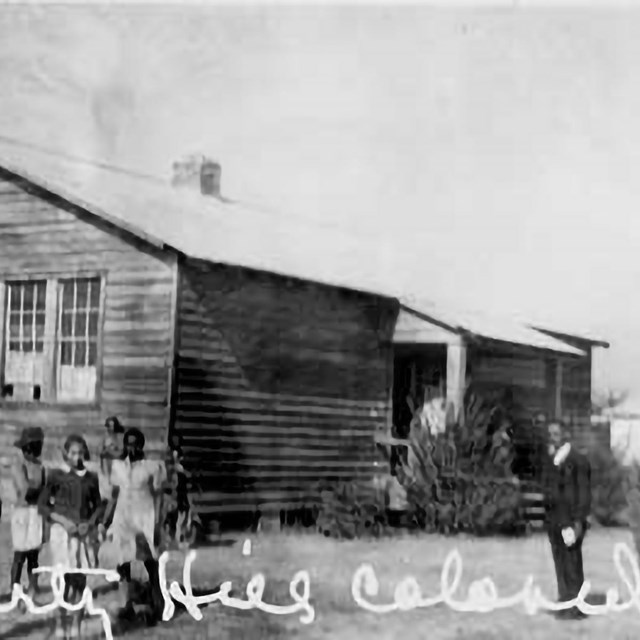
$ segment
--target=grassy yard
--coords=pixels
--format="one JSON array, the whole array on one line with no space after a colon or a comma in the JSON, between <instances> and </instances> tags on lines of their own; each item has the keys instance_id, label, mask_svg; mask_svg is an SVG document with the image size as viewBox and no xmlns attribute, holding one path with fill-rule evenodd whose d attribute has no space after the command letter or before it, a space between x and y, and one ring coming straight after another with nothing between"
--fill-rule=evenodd
<instances>
[{"instance_id":1,"label":"grassy yard","mask_svg":"<svg viewBox=\"0 0 640 640\"><path fill-rule=\"evenodd\" d=\"M212 588L222 580L231 580L241 592L253 574L263 571L267 582L264 601L281 605L290 604L289 581L298 570L307 569L311 578L311 595L317 618L309 625L302 625L298 615L281 616L253 611L239 611L216 605L203 609L204 619L199 623L184 613L157 627L130 637L173 639L178 633L183 637L228 639L301 638L312 640L371 639L381 640L412 639L449 640L467 638L477 640L526 638L537 639L587 638L617 640L633 639L640 637L640 611L593 617L581 622L560 622L544 612L529 617L521 607L488 614L455 613L442 606L433 609L381 615L365 612L353 602L350 589L353 572L364 562L374 564L381 586L380 602L392 602L393 587L404 577L412 575L418 579L425 595L438 593L442 562L452 547L461 551L464 563L463 588L473 580L488 576L492 577L501 595L513 594L521 589L525 577L530 574L550 599L555 597L555 579L547 541L542 535L520 540L496 540L449 539L427 536L369 541L335 542L311 535L273 534L252 536L252 554L246 558L242 553L242 538L233 546L201 549L194 564L192 578L194 586ZM608 588L620 584L613 565L613 544L618 541L632 542L626 531L600 530L589 533L585 549L585 569L596 591L603 592ZM49 637L50 623L13 612L0 619L0 638L28 637L36 640ZM9 555L8 522L0 522L0 549L4 550L0 572L3 586L7 584ZM180 578L183 559L176 554L169 566L169 578Z\"/></svg>"}]
</instances>

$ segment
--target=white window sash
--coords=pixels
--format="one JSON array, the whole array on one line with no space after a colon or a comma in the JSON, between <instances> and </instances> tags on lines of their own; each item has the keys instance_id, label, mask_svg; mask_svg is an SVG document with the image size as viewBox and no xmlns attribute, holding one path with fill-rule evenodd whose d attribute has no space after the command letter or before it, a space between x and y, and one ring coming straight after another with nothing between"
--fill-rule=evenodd
<instances>
[{"instance_id":1,"label":"white window sash","mask_svg":"<svg viewBox=\"0 0 640 640\"><path fill-rule=\"evenodd\" d=\"M98 335L92 337L89 332L90 317L92 311L100 313L99 306L94 309L91 305L92 279L87 283L87 293L86 306L78 308L78 283L85 280L81 278L61 282L59 294L59 316L57 341L58 345L57 366L57 398L61 401L78 401L89 402L95 399L97 383L97 366L89 364L89 355L91 343L98 340ZM84 335L76 335L76 321L78 312L84 313L86 320ZM65 290L68 286L73 286L73 300L71 308L64 308ZM76 365L76 351L80 342L85 345L84 361L83 365ZM70 316L71 328L70 336L62 336L62 322L65 315ZM63 364L62 359L63 345L70 345L71 349L69 363ZM97 285L101 288L102 284L98 279Z\"/></svg>"},{"instance_id":2,"label":"white window sash","mask_svg":"<svg viewBox=\"0 0 640 640\"><path fill-rule=\"evenodd\" d=\"M92 401L95 397L97 378L97 371L95 366L91 366L79 367L71 365L60 365L58 372L58 399L62 401L78 400L79 401Z\"/></svg>"}]
</instances>

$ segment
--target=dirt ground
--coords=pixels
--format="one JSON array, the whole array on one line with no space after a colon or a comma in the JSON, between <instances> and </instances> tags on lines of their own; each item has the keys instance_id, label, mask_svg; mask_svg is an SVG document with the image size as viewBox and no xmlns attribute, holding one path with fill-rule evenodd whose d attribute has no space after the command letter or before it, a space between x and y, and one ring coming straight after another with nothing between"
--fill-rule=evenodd
<instances>
[{"instance_id":1,"label":"dirt ground","mask_svg":"<svg viewBox=\"0 0 640 640\"><path fill-rule=\"evenodd\" d=\"M527 576L531 574L549 600L555 598L555 581L550 553L546 539L542 535L516 540L445 538L434 536L410 536L374 541L335 542L314 535L269 533L251 536L251 555L242 554L244 536L231 545L198 549L192 572L193 587L213 591L222 581L229 580L238 591L235 597L243 597L247 582L258 572L264 573L266 585L263 601L283 606L292 603L288 584L298 570L308 570L311 582L311 602L315 609L315 620L307 626L300 621L300 614L286 615L233 609L217 603L202 609L203 621L195 621L186 611L154 628L135 632L128 637L169 639L177 636L225 640L293 638L316 640L379 640L444 639L511 640L515 638L548 639L583 638L625 640L640 637L640 610L597 616L578 622L562 622L543 612L529 616L522 606L486 614L454 612L442 605L431 609L385 614L370 613L358 607L351 594L351 582L356 569L364 563L373 564L380 583L380 592L376 602L393 602L393 588L406 576L415 576L425 596L439 593L442 565L447 553L457 547L465 564L461 587L455 596L462 600L471 581L488 576L493 579L501 596L519 592ZM631 534L622 530L591 531L585 544L585 567L594 591L602 593L617 585L623 597L629 599L613 564L613 546L618 540L631 544ZM52 620L15 611L0 617L0 638L28 637L38 640L50 637ZM10 549L7 517L0 524L0 578L7 587ZM168 578L182 581L183 555L174 552L167 568ZM93 637L101 637L99 621L95 618L88 629ZM114 596L97 597L96 603L102 606ZM47 560L44 550L42 564Z\"/></svg>"}]
</instances>

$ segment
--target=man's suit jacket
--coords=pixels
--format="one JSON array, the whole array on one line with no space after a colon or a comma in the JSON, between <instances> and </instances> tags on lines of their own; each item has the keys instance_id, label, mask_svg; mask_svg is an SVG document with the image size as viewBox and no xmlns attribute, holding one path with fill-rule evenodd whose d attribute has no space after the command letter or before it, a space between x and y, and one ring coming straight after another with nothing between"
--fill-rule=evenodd
<instances>
[{"instance_id":1,"label":"man's suit jacket","mask_svg":"<svg viewBox=\"0 0 640 640\"><path fill-rule=\"evenodd\" d=\"M587 458L572 447L565 460L557 466L553 464L553 457L549 455L543 473L543 484L545 496L545 503L546 519L549 526L555 528L578 527L578 537L586 528L587 519L591 508L591 468Z\"/></svg>"}]
</instances>

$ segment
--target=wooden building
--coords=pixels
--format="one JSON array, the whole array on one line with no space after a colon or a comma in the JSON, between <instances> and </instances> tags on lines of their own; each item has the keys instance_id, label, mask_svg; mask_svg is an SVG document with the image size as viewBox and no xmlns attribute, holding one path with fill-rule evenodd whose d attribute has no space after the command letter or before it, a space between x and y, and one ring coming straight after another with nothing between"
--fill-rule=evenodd
<instances>
[{"instance_id":1,"label":"wooden building","mask_svg":"<svg viewBox=\"0 0 640 640\"><path fill-rule=\"evenodd\" d=\"M309 256L309 248L318 242L317 231L298 219L278 219L270 212L226 200L220 193L220 166L201 157L175 164L172 180L161 180L112 167L88 163L5 141L0 143L0 441L6 448L22 425L40 425L45 429L47 456L72 432L83 433L96 451L106 417L113 415L145 432L150 451L162 449L172 431L183 435L187 462L203 492L195 498L202 512L277 509L304 501L316 481L370 477L376 462L375 433L387 429L392 421L395 357L396 397L406 369L434 361L446 380L448 400L458 408L466 361L474 364L475 376L490 385L508 383L524 392L529 407L584 412L590 380L589 343L523 328L527 338L471 339L472 333L430 318L406 305L369 279L356 243L331 236L318 260Z\"/></svg>"}]
</instances>

